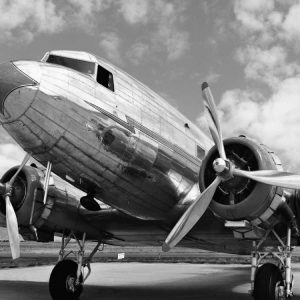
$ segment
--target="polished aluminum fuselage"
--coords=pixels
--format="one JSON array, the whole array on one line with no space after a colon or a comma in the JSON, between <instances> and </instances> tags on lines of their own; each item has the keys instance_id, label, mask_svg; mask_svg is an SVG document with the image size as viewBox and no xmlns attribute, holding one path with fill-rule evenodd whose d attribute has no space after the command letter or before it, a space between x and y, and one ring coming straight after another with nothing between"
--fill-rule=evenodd
<instances>
[{"instance_id":1,"label":"polished aluminum fuselage","mask_svg":"<svg viewBox=\"0 0 300 300\"><path fill-rule=\"evenodd\" d=\"M95 78L64 67L43 62L21 61L14 62L15 67L34 80L34 84L17 87L7 95L4 104L4 116L0 118L3 126L22 148L44 165L50 160L53 164L53 172L82 190L94 194L105 203L132 216L146 220L166 220L177 204L187 204L195 199L199 193L198 187L198 174L202 159L197 156L197 147L207 151L211 145L209 139L193 124L151 90L121 71L99 59L98 63L110 70L114 76L115 93L96 82Z\"/></svg>"}]
</instances>

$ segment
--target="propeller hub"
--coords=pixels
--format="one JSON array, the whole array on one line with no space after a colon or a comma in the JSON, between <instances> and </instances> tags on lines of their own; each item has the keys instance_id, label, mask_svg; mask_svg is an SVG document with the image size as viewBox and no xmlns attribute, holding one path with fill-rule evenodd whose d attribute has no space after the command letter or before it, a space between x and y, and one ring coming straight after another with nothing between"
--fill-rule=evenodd
<instances>
[{"instance_id":1,"label":"propeller hub","mask_svg":"<svg viewBox=\"0 0 300 300\"><path fill-rule=\"evenodd\" d=\"M228 170L227 165L225 160L221 158L218 158L214 160L213 165L214 170L218 173L221 173L224 172L227 168Z\"/></svg>"},{"instance_id":2,"label":"propeller hub","mask_svg":"<svg viewBox=\"0 0 300 300\"><path fill-rule=\"evenodd\" d=\"M22 174L21 174L14 180L13 184L12 184L8 182L4 183L0 183L0 212L4 214L5 216L6 212L5 197L8 196L13 207L16 212L20 209L23 204L25 200L27 187L27 183L25 178L24 178Z\"/></svg>"}]
</instances>

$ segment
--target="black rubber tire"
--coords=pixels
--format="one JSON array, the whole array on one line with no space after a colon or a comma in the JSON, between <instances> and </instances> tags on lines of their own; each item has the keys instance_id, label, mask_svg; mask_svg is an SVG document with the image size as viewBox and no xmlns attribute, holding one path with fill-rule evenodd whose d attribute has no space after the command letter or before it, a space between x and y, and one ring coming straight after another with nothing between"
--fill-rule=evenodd
<instances>
[{"instance_id":1,"label":"black rubber tire","mask_svg":"<svg viewBox=\"0 0 300 300\"><path fill-rule=\"evenodd\" d=\"M255 276L254 289L254 300L276 300L275 296L275 292L276 286L278 283L283 286L283 280L282 275L278 267L275 265L271 263L266 263L261 266L257 271Z\"/></svg>"},{"instance_id":2,"label":"black rubber tire","mask_svg":"<svg viewBox=\"0 0 300 300\"><path fill-rule=\"evenodd\" d=\"M49 283L49 289L51 296L53 300L77 300L82 292L83 288L82 284L82 273L80 279L80 285L76 286L75 290L74 292L68 289L66 283L68 278L72 277L76 281L77 273L77 263L71 260L63 260L56 264L56 265L52 271L50 276Z\"/></svg>"}]
</instances>

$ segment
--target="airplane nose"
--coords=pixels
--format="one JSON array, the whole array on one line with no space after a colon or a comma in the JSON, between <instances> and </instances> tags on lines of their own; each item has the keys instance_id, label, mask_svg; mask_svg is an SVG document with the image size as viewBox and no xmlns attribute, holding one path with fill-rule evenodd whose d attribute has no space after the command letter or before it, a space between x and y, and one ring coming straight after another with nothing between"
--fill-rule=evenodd
<instances>
[{"instance_id":1,"label":"airplane nose","mask_svg":"<svg viewBox=\"0 0 300 300\"><path fill-rule=\"evenodd\" d=\"M11 113L18 113L18 110L24 109L27 101L21 96L20 89L18 93L14 94L14 90L15 91L22 87L33 86L37 84L37 82L27 75L22 71L12 62L9 62L0 64L0 119L9 117L13 117Z\"/></svg>"}]
</instances>

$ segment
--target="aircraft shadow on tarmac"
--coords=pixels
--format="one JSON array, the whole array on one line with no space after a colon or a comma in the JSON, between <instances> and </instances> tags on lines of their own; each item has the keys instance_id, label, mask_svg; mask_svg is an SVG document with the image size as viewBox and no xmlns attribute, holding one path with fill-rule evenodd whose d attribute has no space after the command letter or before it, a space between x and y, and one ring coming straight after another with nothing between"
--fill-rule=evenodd
<instances>
[{"instance_id":1,"label":"aircraft shadow on tarmac","mask_svg":"<svg viewBox=\"0 0 300 300\"><path fill-rule=\"evenodd\" d=\"M80 299L85 300L99 299L103 300L122 299L159 299L199 299L200 296L207 300L214 299L214 300L227 298L234 300L241 299L241 300L250 298L247 294L238 294L234 293L228 289L221 290L217 287L204 287L198 288L189 286L185 288L181 284L178 288L171 286L162 285L156 286L128 286L130 287L122 286L92 286L86 285L83 293ZM19 299L28 300L50 300L51 298L48 291L48 283L5 281L0 281L1 299L4 300ZM176 281L173 285L177 285Z\"/></svg>"},{"instance_id":2,"label":"aircraft shadow on tarmac","mask_svg":"<svg viewBox=\"0 0 300 300\"><path fill-rule=\"evenodd\" d=\"M195 274L190 274L192 277L176 281L168 282L164 282L160 284L144 283L136 286L132 284L128 286L121 285L117 283L112 286L101 285L101 279L99 279L99 286L91 285L86 285L80 299L85 300L102 299L100 300L127 299L133 300L138 299L146 300L155 299L161 300L172 299L198 299L215 300L222 299L241 300L252 299L247 293L248 274L240 274L234 275L224 281L224 277L216 276L214 280L203 282L203 276L200 277ZM31 300L51 300L48 289L48 284L44 282L16 281L10 281L0 280L1 300L10 300L14 299ZM238 292L234 290L238 286L243 286L242 291ZM292 300L300 300L300 296L296 295Z\"/></svg>"}]
</instances>

